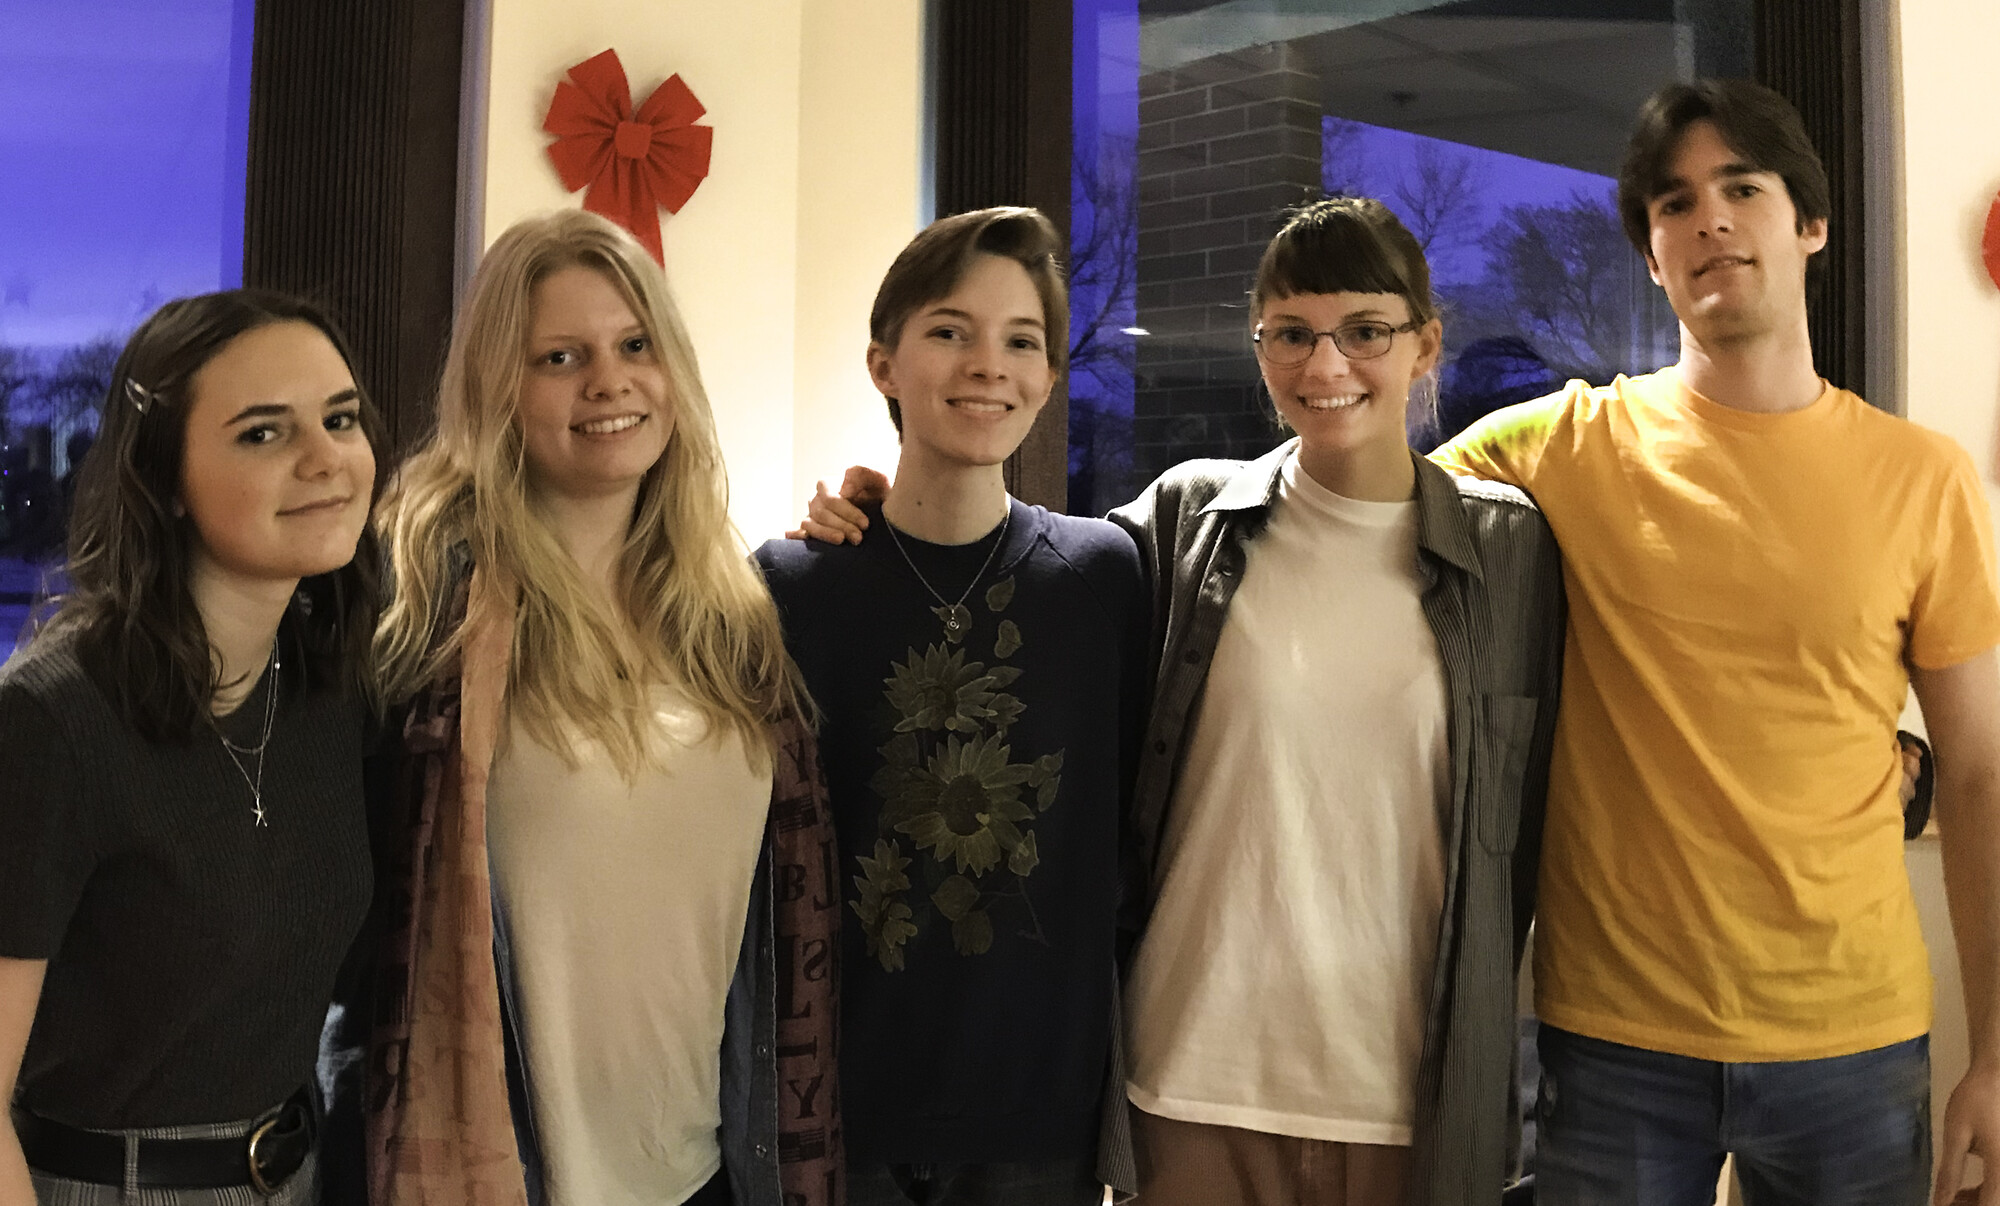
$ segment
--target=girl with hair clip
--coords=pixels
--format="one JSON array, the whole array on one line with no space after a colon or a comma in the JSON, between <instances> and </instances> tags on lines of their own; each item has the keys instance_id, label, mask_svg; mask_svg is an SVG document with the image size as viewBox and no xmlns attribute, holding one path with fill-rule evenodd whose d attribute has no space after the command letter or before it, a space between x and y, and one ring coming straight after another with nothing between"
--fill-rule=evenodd
<instances>
[{"instance_id":1,"label":"girl with hair clip","mask_svg":"<svg viewBox=\"0 0 2000 1206\"><path fill-rule=\"evenodd\" d=\"M828 821L804 692L785 651L774 606L727 518L725 469L691 346L660 269L629 236L602 218L571 210L515 224L486 253L456 326L441 384L437 432L404 466L381 512L396 584L375 644L388 698L407 704L393 777L397 895L409 910L390 924L373 996L382 1006L370 1056L367 1129L372 1199L378 1203L835 1204L841 1193L833 1040L837 909Z\"/></svg>"},{"instance_id":2,"label":"girl with hair clip","mask_svg":"<svg viewBox=\"0 0 2000 1206\"><path fill-rule=\"evenodd\" d=\"M1110 1118L1106 1179L1150 1206L1495 1206L1512 1157L1515 971L1530 916L1559 677L1563 612L1559 557L1546 524L1524 493L1452 476L1411 452L1405 436L1411 389L1434 369L1443 335L1420 246L1389 210L1374 200L1335 197L1294 211L1264 253L1250 296L1251 341L1279 419L1296 436L1256 461L1191 460L1109 517L1133 534L1154 585L1154 693L1132 799L1138 870L1126 901L1143 926L1123 976L1126 1118ZM823 498L814 503L815 528L838 537L860 527Z\"/></svg>"},{"instance_id":3,"label":"girl with hair clip","mask_svg":"<svg viewBox=\"0 0 2000 1206\"><path fill-rule=\"evenodd\" d=\"M69 594L0 677L0 1097L12 1100L11 1127L0 1128L0 1203L10 1206L103 1206L134 1201L192 1206L319 1201L315 1056L337 970L368 908L371 869L361 779L369 642L376 619L377 558L367 528L380 430L330 319L303 301L235 290L170 301L136 330L119 357L70 520Z\"/></svg>"}]
</instances>

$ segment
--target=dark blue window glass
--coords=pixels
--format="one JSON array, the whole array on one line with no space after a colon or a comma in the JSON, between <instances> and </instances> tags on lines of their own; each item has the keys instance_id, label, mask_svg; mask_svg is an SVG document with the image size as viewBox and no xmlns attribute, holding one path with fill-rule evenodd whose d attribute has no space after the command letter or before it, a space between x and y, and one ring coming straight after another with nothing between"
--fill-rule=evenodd
<instances>
[{"instance_id":1,"label":"dark blue window glass","mask_svg":"<svg viewBox=\"0 0 2000 1206\"><path fill-rule=\"evenodd\" d=\"M9 35L0 39L0 364L0 656L10 650L33 604L59 565L75 467L89 445L115 356L129 332L164 299L240 284L253 0L9 0L1 10Z\"/></svg>"},{"instance_id":2,"label":"dark blue window glass","mask_svg":"<svg viewBox=\"0 0 2000 1206\"><path fill-rule=\"evenodd\" d=\"M1665 81L1750 72L1750 0L1397 0L1308 5L1276 0L1076 0L1073 211L1070 508L1094 515L1131 498L1164 468L1195 456L1254 457L1281 440L1250 346L1247 297L1258 259L1289 205L1331 192L1375 196L1396 211L1427 249L1447 334L1437 389L1412 396L1411 441L1426 449L1491 409L1544 394L1572 377L1602 383L1618 373L1648 371L1676 359L1678 325L1622 231L1612 203L1615 172L1638 104Z\"/></svg>"}]
</instances>

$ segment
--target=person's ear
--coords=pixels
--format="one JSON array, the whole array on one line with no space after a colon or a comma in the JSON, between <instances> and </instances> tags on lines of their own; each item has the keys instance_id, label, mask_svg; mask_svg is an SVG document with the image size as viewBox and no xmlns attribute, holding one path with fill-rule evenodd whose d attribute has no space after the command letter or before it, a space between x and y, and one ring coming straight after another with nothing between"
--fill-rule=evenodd
<instances>
[{"instance_id":1,"label":"person's ear","mask_svg":"<svg viewBox=\"0 0 2000 1206\"><path fill-rule=\"evenodd\" d=\"M1419 348L1419 352L1414 365L1411 379L1413 383L1432 372L1436 367L1441 354L1442 334L1442 324L1440 319L1434 317L1416 331Z\"/></svg>"},{"instance_id":2,"label":"person's ear","mask_svg":"<svg viewBox=\"0 0 2000 1206\"><path fill-rule=\"evenodd\" d=\"M1820 217L1801 223L1800 234L1801 240L1805 244L1808 255L1815 254L1825 248L1829 239L1829 225L1827 217Z\"/></svg>"},{"instance_id":3,"label":"person's ear","mask_svg":"<svg viewBox=\"0 0 2000 1206\"><path fill-rule=\"evenodd\" d=\"M871 341L866 352L866 364L872 384L886 398L895 398L900 392L895 384L893 358L889 350L878 342Z\"/></svg>"}]
</instances>

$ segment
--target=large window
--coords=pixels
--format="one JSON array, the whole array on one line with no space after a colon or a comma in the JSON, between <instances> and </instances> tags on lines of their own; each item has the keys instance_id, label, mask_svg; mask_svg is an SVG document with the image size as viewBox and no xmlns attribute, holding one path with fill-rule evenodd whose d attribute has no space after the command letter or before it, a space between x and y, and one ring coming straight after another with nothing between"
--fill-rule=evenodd
<instances>
[{"instance_id":1,"label":"large window","mask_svg":"<svg viewBox=\"0 0 2000 1206\"><path fill-rule=\"evenodd\" d=\"M1072 208L1074 366L1070 379L1070 508L1095 514L1130 498L1164 468L1194 456L1254 456L1280 441L1248 341L1247 293L1258 257L1288 205L1329 192L1371 195L1391 206L1425 246L1443 308L1447 343L1436 396L1413 399L1411 441L1426 449L1494 408L1543 394L1572 376L1601 384L1620 372L1647 371L1676 358L1677 324L1622 232L1612 203L1613 181L1632 118L1644 96L1674 77L1752 74L1752 0L1372 0L1308 6L1274 0L1076 0Z\"/></svg>"},{"instance_id":2,"label":"large window","mask_svg":"<svg viewBox=\"0 0 2000 1206\"><path fill-rule=\"evenodd\" d=\"M0 244L0 658L9 652L31 608L59 564L76 465L91 442L115 355L134 326L167 298L234 286L240 282L253 0L30 0L9 6L8 24L17 35L0 40Z\"/></svg>"}]
</instances>

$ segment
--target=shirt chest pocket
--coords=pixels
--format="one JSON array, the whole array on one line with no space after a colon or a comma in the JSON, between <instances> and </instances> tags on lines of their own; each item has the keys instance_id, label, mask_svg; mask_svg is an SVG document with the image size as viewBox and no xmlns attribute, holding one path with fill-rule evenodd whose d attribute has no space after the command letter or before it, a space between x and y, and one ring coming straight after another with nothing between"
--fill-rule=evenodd
<instances>
[{"instance_id":1,"label":"shirt chest pocket","mask_svg":"<svg viewBox=\"0 0 2000 1206\"><path fill-rule=\"evenodd\" d=\"M1509 854L1516 845L1520 825L1522 787L1540 701L1530 696L1485 693L1478 700L1479 728L1474 741L1475 762L1472 795L1480 843L1492 854Z\"/></svg>"}]
</instances>

